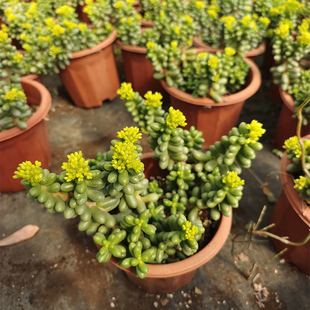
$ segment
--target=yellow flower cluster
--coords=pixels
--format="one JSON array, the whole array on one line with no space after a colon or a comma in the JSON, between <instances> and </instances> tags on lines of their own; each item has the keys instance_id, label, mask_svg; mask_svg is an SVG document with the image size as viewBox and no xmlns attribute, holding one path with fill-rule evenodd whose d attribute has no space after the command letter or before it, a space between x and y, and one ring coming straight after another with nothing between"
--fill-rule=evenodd
<instances>
[{"instance_id":1,"label":"yellow flower cluster","mask_svg":"<svg viewBox=\"0 0 310 310\"><path fill-rule=\"evenodd\" d=\"M185 233L185 239L192 241L194 240L195 236L199 231L197 227L194 224L192 227L192 223L189 221L187 221L186 224L182 225L182 228Z\"/></svg>"},{"instance_id":2,"label":"yellow flower cluster","mask_svg":"<svg viewBox=\"0 0 310 310\"><path fill-rule=\"evenodd\" d=\"M21 63L19 62L23 59L23 55L19 53L17 53L17 54L13 56L13 58L16 63Z\"/></svg>"},{"instance_id":3,"label":"yellow flower cluster","mask_svg":"<svg viewBox=\"0 0 310 310\"><path fill-rule=\"evenodd\" d=\"M249 130L248 137L246 140L246 143L255 143L266 131L266 130L262 128L262 124L255 120L251 120L253 121L251 123L246 125L246 128Z\"/></svg>"},{"instance_id":4,"label":"yellow flower cluster","mask_svg":"<svg viewBox=\"0 0 310 310\"><path fill-rule=\"evenodd\" d=\"M25 179L33 185L42 181L43 177L42 170L40 167L41 166L41 162L37 161L36 160L34 165L29 161L24 161L26 162L22 162L17 168L17 171L14 172L14 174L13 178L16 179L21 178Z\"/></svg>"},{"instance_id":5,"label":"yellow flower cluster","mask_svg":"<svg viewBox=\"0 0 310 310\"><path fill-rule=\"evenodd\" d=\"M120 170L133 169L136 173L140 173L143 168L143 163L139 160L138 155L135 151L136 150L136 146L132 143L127 141L125 142L119 141L110 149L115 152L114 153L111 161L112 165L116 170Z\"/></svg>"},{"instance_id":6,"label":"yellow flower cluster","mask_svg":"<svg viewBox=\"0 0 310 310\"><path fill-rule=\"evenodd\" d=\"M173 40L173 42L172 40L170 44L172 48L177 49L178 45L178 42L175 40Z\"/></svg>"},{"instance_id":7,"label":"yellow flower cluster","mask_svg":"<svg viewBox=\"0 0 310 310\"><path fill-rule=\"evenodd\" d=\"M135 95L135 94L132 88L132 84L130 83L123 82L121 85L121 87L117 90L117 94L121 96L121 99L130 101L131 99L132 101Z\"/></svg>"},{"instance_id":8,"label":"yellow flower cluster","mask_svg":"<svg viewBox=\"0 0 310 310\"><path fill-rule=\"evenodd\" d=\"M220 21L224 22L224 27L229 30L232 30L233 29L233 25L236 21L235 17L230 15L225 16L221 17Z\"/></svg>"},{"instance_id":9,"label":"yellow flower cluster","mask_svg":"<svg viewBox=\"0 0 310 310\"><path fill-rule=\"evenodd\" d=\"M22 23L22 25L21 25L23 29L28 29L32 26L31 25L30 23Z\"/></svg>"},{"instance_id":10,"label":"yellow flower cluster","mask_svg":"<svg viewBox=\"0 0 310 310\"><path fill-rule=\"evenodd\" d=\"M210 66L212 68L217 68L218 64L218 57L216 56L211 57L208 61L208 66Z\"/></svg>"},{"instance_id":11,"label":"yellow flower cluster","mask_svg":"<svg viewBox=\"0 0 310 310\"><path fill-rule=\"evenodd\" d=\"M204 9L205 7L205 3L202 1L196 1L195 5L196 7L196 8L200 9Z\"/></svg>"},{"instance_id":12,"label":"yellow flower cluster","mask_svg":"<svg viewBox=\"0 0 310 310\"><path fill-rule=\"evenodd\" d=\"M70 30L72 30L78 26L73 22L71 21L67 21L67 20L62 23Z\"/></svg>"},{"instance_id":13,"label":"yellow flower cluster","mask_svg":"<svg viewBox=\"0 0 310 310\"><path fill-rule=\"evenodd\" d=\"M115 8L118 9L122 8L123 6L124 5L122 1L117 1L114 5Z\"/></svg>"},{"instance_id":14,"label":"yellow flower cluster","mask_svg":"<svg viewBox=\"0 0 310 310\"><path fill-rule=\"evenodd\" d=\"M236 54L236 50L230 47L225 47L225 54L228 56L232 56Z\"/></svg>"},{"instance_id":15,"label":"yellow flower cluster","mask_svg":"<svg viewBox=\"0 0 310 310\"><path fill-rule=\"evenodd\" d=\"M5 97L6 100L14 101L15 100L25 100L26 98L26 96L24 92L16 88L12 88L10 91L6 92Z\"/></svg>"},{"instance_id":16,"label":"yellow flower cluster","mask_svg":"<svg viewBox=\"0 0 310 310\"><path fill-rule=\"evenodd\" d=\"M50 55L54 58L56 58L57 55L62 52L62 49L59 47L57 47L53 45L53 46L50 47L49 51L49 55Z\"/></svg>"},{"instance_id":17,"label":"yellow flower cluster","mask_svg":"<svg viewBox=\"0 0 310 310\"><path fill-rule=\"evenodd\" d=\"M191 16L187 15L186 14L185 18L184 18L187 24L190 25L193 23L193 18Z\"/></svg>"},{"instance_id":18,"label":"yellow flower cluster","mask_svg":"<svg viewBox=\"0 0 310 310\"><path fill-rule=\"evenodd\" d=\"M294 180L294 188L297 188L295 189L302 191L300 190L304 190L310 188L310 179L305 177L306 176L300 176L299 178L295 179Z\"/></svg>"},{"instance_id":19,"label":"yellow flower cluster","mask_svg":"<svg viewBox=\"0 0 310 310\"><path fill-rule=\"evenodd\" d=\"M80 23L79 22L78 27L80 31L80 32L84 32L87 28L87 24L85 23Z\"/></svg>"},{"instance_id":20,"label":"yellow flower cluster","mask_svg":"<svg viewBox=\"0 0 310 310\"><path fill-rule=\"evenodd\" d=\"M174 29L174 33L178 35L179 33L180 35L180 27L179 26L175 26Z\"/></svg>"},{"instance_id":21,"label":"yellow flower cluster","mask_svg":"<svg viewBox=\"0 0 310 310\"><path fill-rule=\"evenodd\" d=\"M142 134L139 131L138 127L125 127L125 128L117 133L117 137L123 141L126 142L130 142L134 144L135 144L139 141L138 140L142 138Z\"/></svg>"},{"instance_id":22,"label":"yellow flower cluster","mask_svg":"<svg viewBox=\"0 0 310 310\"><path fill-rule=\"evenodd\" d=\"M260 22L266 27L268 27L270 23L270 19L267 17L259 17L259 22Z\"/></svg>"},{"instance_id":23,"label":"yellow flower cluster","mask_svg":"<svg viewBox=\"0 0 310 310\"><path fill-rule=\"evenodd\" d=\"M67 18L68 17L74 13L74 8L67 5L64 5L60 7L56 10L56 14L58 14L59 15Z\"/></svg>"},{"instance_id":24,"label":"yellow flower cluster","mask_svg":"<svg viewBox=\"0 0 310 310\"><path fill-rule=\"evenodd\" d=\"M29 51L33 48L28 44L23 44L22 47L24 50Z\"/></svg>"},{"instance_id":25,"label":"yellow flower cluster","mask_svg":"<svg viewBox=\"0 0 310 310\"><path fill-rule=\"evenodd\" d=\"M13 12L13 9L12 8L8 8L4 10L4 13L8 21L15 21L17 18Z\"/></svg>"},{"instance_id":26,"label":"yellow flower cluster","mask_svg":"<svg viewBox=\"0 0 310 310\"><path fill-rule=\"evenodd\" d=\"M47 25L47 29L51 30L55 26L55 22L54 22L53 18L47 18L46 20L45 18L45 22L44 20L46 27Z\"/></svg>"},{"instance_id":27,"label":"yellow flower cluster","mask_svg":"<svg viewBox=\"0 0 310 310\"><path fill-rule=\"evenodd\" d=\"M169 113L166 119L166 123L169 128L174 129L178 127L178 126L182 126L183 127L187 125L185 116L183 114L180 110L176 109L176 110L172 107L169 108Z\"/></svg>"},{"instance_id":28,"label":"yellow flower cluster","mask_svg":"<svg viewBox=\"0 0 310 310\"><path fill-rule=\"evenodd\" d=\"M292 25L291 21L287 20L283 20L285 21L280 21L279 26L278 28L274 30L274 33L278 35L282 38L284 38L288 36L290 32L290 29Z\"/></svg>"},{"instance_id":29,"label":"yellow flower cluster","mask_svg":"<svg viewBox=\"0 0 310 310\"><path fill-rule=\"evenodd\" d=\"M246 15L242 18L241 23L245 26L247 26L251 20L251 17L248 15Z\"/></svg>"},{"instance_id":30,"label":"yellow flower cluster","mask_svg":"<svg viewBox=\"0 0 310 310\"><path fill-rule=\"evenodd\" d=\"M148 91L144 96L146 100L144 102L145 105L150 106L155 108L160 106L162 105L162 101L161 101L163 97L159 92L155 92L154 94L150 91Z\"/></svg>"},{"instance_id":31,"label":"yellow flower cluster","mask_svg":"<svg viewBox=\"0 0 310 310\"><path fill-rule=\"evenodd\" d=\"M240 179L236 171L229 171L226 176L225 175L222 179L222 183L226 184L229 188L237 188L241 185L244 185L244 180Z\"/></svg>"},{"instance_id":32,"label":"yellow flower cluster","mask_svg":"<svg viewBox=\"0 0 310 310\"><path fill-rule=\"evenodd\" d=\"M92 179L92 175L89 171L88 163L89 162L84 159L81 151L73 153L72 153L68 155L67 154L68 162L64 162L62 166L62 169L66 171L65 181L69 182L76 179L79 181L83 181L84 177L88 179Z\"/></svg>"},{"instance_id":33,"label":"yellow flower cluster","mask_svg":"<svg viewBox=\"0 0 310 310\"><path fill-rule=\"evenodd\" d=\"M52 38L49 36L39 36L38 39L39 41L44 42L52 43Z\"/></svg>"},{"instance_id":34,"label":"yellow flower cluster","mask_svg":"<svg viewBox=\"0 0 310 310\"><path fill-rule=\"evenodd\" d=\"M28 17L32 17L33 16L38 15L37 7L37 3L35 2L31 2L28 10L25 15Z\"/></svg>"},{"instance_id":35,"label":"yellow flower cluster","mask_svg":"<svg viewBox=\"0 0 310 310\"><path fill-rule=\"evenodd\" d=\"M58 25L55 25L52 29L52 35L57 36L55 37L60 37L65 31L65 30L62 26Z\"/></svg>"},{"instance_id":36,"label":"yellow flower cluster","mask_svg":"<svg viewBox=\"0 0 310 310\"><path fill-rule=\"evenodd\" d=\"M207 10L208 15L216 19L217 17L218 19L218 13L220 10L220 8L218 6L214 5L210 5Z\"/></svg>"},{"instance_id":37,"label":"yellow flower cluster","mask_svg":"<svg viewBox=\"0 0 310 310\"><path fill-rule=\"evenodd\" d=\"M7 40L8 36L8 34L2 30L0 30L0 42L5 42Z\"/></svg>"},{"instance_id":38,"label":"yellow flower cluster","mask_svg":"<svg viewBox=\"0 0 310 310\"><path fill-rule=\"evenodd\" d=\"M300 34L301 35L297 36L297 41L301 44L306 45L310 45L310 40L309 23L310 21L306 19L304 19L302 23L298 28L300 32Z\"/></svg>"},{"instance_id":39,"label":"yellow flower cluster","mask_svg":"<svg viewBox=\"0 0 310 310\"><path fill-rule=\"evenodd\" d=\"M287 149L293 152L296 158L300 158L302 154L302 150L297 136L295 136L288 138L284 143L283 148ZM310 149L310 140L303 140L304 149L306 150Z\"/></svg>"}]
</instances>

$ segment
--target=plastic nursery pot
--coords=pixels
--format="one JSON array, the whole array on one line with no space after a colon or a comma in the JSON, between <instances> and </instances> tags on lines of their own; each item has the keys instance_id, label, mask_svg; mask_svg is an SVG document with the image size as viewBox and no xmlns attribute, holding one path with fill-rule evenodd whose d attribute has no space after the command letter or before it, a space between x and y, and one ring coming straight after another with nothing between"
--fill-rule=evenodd
<instances>
[{"instance_id":1,"label":"plastic nursery pot","mask_svg":"<svg viewBox=\"0 0 310 310\"><path fill-rule=\"evenodd\" d=\"M198 130L203 132L203 136L205 140L202 148L206 149L217 141L220 140L223 135L227 135L231 129L231 128L235 126L238 120L244 104L246 100L256 93L261 84L261 75L259 69L252 59L245 59L245 62L251 67L247 79L247 85L240 91L230 95L223 96L221 102L216 102L210 98L197 98L174 87L168 87L167 83L162 79L160 82L163 87L170 95L170 102L173 107L182 111L186 118L187 125L187 129L194 125Z\"/></svg>"},{"instance_id":2,"label":"plastic nursery pot","mask_svg":"<svg viewBox=\"0 0 310 310\"><path fill-rule=\"evenodd\" d=\"M281 109L276 126L273 140L275 145L277 149L283 150L283 147L285 140L292 136L296 136L296 130L298 121L297 118L292 118L295 113L295 106L293 97L289 94L278 87L278 90L283 103ZM306 126L302 126L301 131L301 136L305 136L310 134L310 123Z\"/></svg>"},{"instance_id":3,"label":"plastic nursery pot","mask_svg":"<svg viewBox=\"0 0 310 310\"><path fill-rule=\"evenodd\" d=\"M6 131L0 132L0 192L14 192L24 190L24 187L20 184L20 180L13 179L14 172L22 161L30 161L33 163L37 160L42 163L42 168L48 168L52 160L50 145L45 118L47 115L51 105L51 97L49 92L41 83L31 80L23 78L21 83L27 97L28 105L39 106L36 111L26 122L28 126L26 130L22 130L17 127L12 128Z\"/></svg>"},{"instance_id":4,"label":"plastic nursery pot","mask_svg":"<svg viewBox=\"0 0 310 310\"><path fill-rule=\"evenodd\" d=\"M159 81L153 78L154 73L153 68L151 61L146 58L147 51L146 47L142 47L123 44L120 40L116 40L116 44L121 48L125 74L126 82L131 83L134 90L138 92L143 97L147 91L160 92L163 96L164 102L169 99L168 93L164 90Z\"/></svg>"},{"instance_id":5,"label":"plastic nursery pot","mask_svg":"<svg viewBox=\"0 0 310 310\"><path fill-rule=\"evenodd\" d=\"M252 59L256 58L255 57L264 53L266 49L266 43L267 42L263 41L258 45L258 47L252 50L248 51L245 55L245 57ZM198 39L197 37L194 37L193 40L194 45L199 48L203 48L206 49L207 52L211 53L215 53L218 51L224 52L223 51L225 50L218 48L214 48Z\"/></svg>"},{"instance_id":6,"label":"plastic nursery pot","mask_svg":"<svg viewBox=\"0 0 310 310\"><path fill-rule=\"evenodd\" d=\"M310 223L310 207L299 196L297 190L293 188L294 184L292 175L286 172L286 167L291 162L287 157L286 151L281 159L280 167L281 169L281 181L283 188L272 215L270 222L276 224L271 230L272 233L280 236L287 236L290 241L297 242L303 241L309 233ZM310 241L301 246L293 246L287 245L275 239L271 238L271 241L278 252L279 252L286 248L289 248L285 253L281 255L285 260L295 265L304 273L310 275ZM306 138L310 139L310 134Z\"/></svg>"},{"instance_id":7,"label":"plastic nursery pot","mask_svg":"<svg viewBox=\"0 0 310 310\"><path fill-rule=\"evenodd\" d=\"M170 293L179 289L189 283L192 279L197 269L212 259L221 249L225 243L230 232L232 221L232 216L228 217L222 216L215 234L209 243L202 249L194 255L176 263L162 264L147 264L149 271L146 278L142 279L137 277L134 273L133 268L125 269L119 266L119 260L113 257L109 261L118 268L124 271L130 281L144 290L150 293ZM145 166L144 172L147 178L159 175L164 176L165 172L158 167L158 162L151 158L152 153L147 153L143 155L142 160ZM96 244L99 249L100 246Z\"/></svg>"},{"instance_id":8,"label":"plastic nursery pot","mask_svg":"<svg viewBox=\"0 0 310 310\"><path fill-rule=\"evenodd\" d=\"M118 35L114 29L110 36L105 40L94 47L77 52L72 53L72 58L70 59L70 63L64 70L60 70L59 75L71 98L77 106L85 108L92 108L101 106L104 100L113 100L117 95L117 91L120 85L116 64L113 51L113 43Z\"/></svg>"}]
</instances>

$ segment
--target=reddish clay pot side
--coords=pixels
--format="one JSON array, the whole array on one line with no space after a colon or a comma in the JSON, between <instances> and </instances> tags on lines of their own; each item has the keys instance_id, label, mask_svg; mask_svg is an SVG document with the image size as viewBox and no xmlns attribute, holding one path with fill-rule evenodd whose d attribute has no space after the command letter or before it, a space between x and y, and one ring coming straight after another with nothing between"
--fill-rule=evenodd
<instances>
[{"instance_id":1,"label":"reddish clay pot side","mask_svg":"<svg viewBox=\"0 0 310 310\"><path fill-rule=\"evenodd\" d=\"M242 90L234 94L223 96L221 102L216 102L210 98L196 98L190 94L181 91L174 87L169 87L164 80L160 80L163 87L170 95L170 102L173 107L182 111L186 118L187 125L187 129L194 125L198 130L203 132L203 136L205 140L202 148L206 149L217 141L220 140L223 135L227 135L231 129L231 128L235 126L238 120L244 104L246 100L256 93L261 84L261 76L260 71L256 64L251 59L245 59L245 61L250 67L250 71L248 77L248 85Z\"/></svg>"},{"instance_id":2,"label":"reddish clay pot side","mask_svg":"<svg viewBox=\"0 0 310 310\"><path fill-rule=\"evenodd\" d=\"M153 78L154 73L153 68L151 61L146 58L147 51L146 47L133 46L124 44L119 40L117 40L116 43L121 49L122 53L124 68L126 78L126 82L131 83L134 90L138 92L143 97L147 91L159 92L163 95L164 101L169 99L168 93L164 90L159 81Z\"/></svg>"},{"instance_id":3,"label":"reddish clay pot side","mask_svg":"<svg viewBox=\"0 0 310 310\"><path fill-rule=\"evenodd\" d=\"M261 43L260 43L258 47L252 50L248 51L245 55L245 57L252 59L256 58L255 57L264 53L266 49L266 42L264 41ZM199 48L203 48L206 49L207 52L211 53L215 53L218 51L224 52L224 49L216 48L214 48L198 39L197 37L194 37L193 40L194 45Z\"/></svg>"},{"instance_id":4,"label":"reddish clay pot side","mask_svg":"<svg viewBox=\"0 0 310 310\"><path fill-rule=\"evenodd\" d=\"M83 10L85 6L85 4L82 5L78 4L76 8L76 11L78 15L79 20L82 22L89 24L91 23L90 18L89 20L88 16ZM93 1L96 2L96 0Z\"/></svg>"},{"instance_id":5,"label":"reddish clay pot side","mask_svg":"<svg viewBox=\"0 0 310 310\"><path fill-rule=\"evenodd\" d=\"M130 281L144 290L151 293L170 293L179 289L189 283L192 279L197 269L212 259L221 249L225 243L230 232L232 221L232 217L228 217L222 216L217 230L213 238L202 250L190 257L182 261L168 264L148 264L149 271L146 278L142 279L137 277L134 273L133 268L125 269L119 266L119 260L113 257L109 261L118 268L124 271ZM165 172L158 167L158 162L151 158L152 153L147 153L143 155L142 160L145 166L144 172L146 177L158 175L164 176ZM99 249L101 248L96 244Z\"/></svg>"},{"instance_id":6,"label":"reddish clay pot side","mask_svg":"<svg viewBox=\"0 0 310 310\"><path fill-rule=\"evenodd\" d=\"M41 83L27 79L22 79L22 86L27 97L28 104L31 105L39 106L38 110L26 121L28 127L26 130L22 130L16 127L0 133L0 148L1 152L0 157L0 192L15 192L25 189L20 183L20 179L13 179L14 172L22 161L30 161L33 163L37 160L42 163L42 168L48 168L52 160L52 157L45 118L47 116L51 103L51 97L49 92Z\"/></svg>"},{"instance_id":7,"label":"reddish clay pot side","mask_svg":"<svg viewBox=\"0 0 310 310\"><path fill-rule=\"evenodd\" d=\"M275 130L274 137L273 141L276 148L282 150L285 140L291 137L296 135L297 124L298 122L297 118L292 118L295 113L295 106L293 97L289 94L278 87L278 90L283 103L281 109L277 124ZM310 123L306 126L302 126L301 131L301 136L305 136L310 134Z\"/></svg>"},{"instance_id":8,"label":"reddish clay pot side","mask_svg":"<svg viewBox=\"0 0 310 310\"><path fill-rule=\"evenodd\" d=\"M36 74L28 74L24 76L23 75L23 79L28 79L39 82L39 83L43 83L42 75Z\"/></svg>"},{"instance_id":9,"label":"reddish clay pot side","mask_svg":"<svg viewBox=\"0 0 310 310\"><path fill-rule=\"evenodd\" d=\"M92 48L73 53L69 64L65 69L60 71L59 75L71 98L77 106L85 108L92 108L101 106L104 100L113 100L117 95L117 90L119 89L120 85L116 64L113 51L113 43L117 36L116 30L113 30L112 34L104 41Z\"/></svg>"},{"instance_id":10,"label":"reddish clay pot side","mask_svg":"<svg viewBox=\"0 0 310 310\"><path fill-rule=\"evenodd\" d=\"M283 189L271 217L271 223L276 224L271 230L272 233L280 236L288 236L289 240L295 242L301 242L309 234L310 222L310 208L304 201L300 199L297 191L293 188L294 184L292 175L286 172L286 166L290 163L285 152L281 160L280 169L281 167L281 181ZM310 275L310 242L307 243L301 246L293 246L287 245L275 239L271 238L271 240L278 253L287 247L288 249L282 256L285 260L294 264L303 272Z\"/></svg>"}]
</instances>

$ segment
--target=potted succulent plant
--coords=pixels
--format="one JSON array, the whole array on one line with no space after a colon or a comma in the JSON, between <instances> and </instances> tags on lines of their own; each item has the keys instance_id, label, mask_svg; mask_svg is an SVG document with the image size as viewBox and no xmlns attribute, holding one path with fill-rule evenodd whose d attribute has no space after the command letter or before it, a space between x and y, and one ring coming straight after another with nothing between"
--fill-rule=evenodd
<instances>
[{"instance_id":1,"label":"potted succulent plant","mask_svg":"<svg viewBox=\"0 0 310 310\"><path fill-rule=\"evenodd\" d=\"M190 0L190 11L196 23L198 24L197 35L194 39L195 46L205 48L210 52L214 52L222 50L226 47L230 47L236 50L236 52L250 57L254 57L261 54L265 51L265 44L263 40L270 21L267 16L260 16L255 9L255 3L247 1L231 1L228 5L227 1L214 1L211 3L204 1Z\"/></svg>"},{"instance_id":2,"label":"potted succulent plant","mask_svg":"<svg viewBox=\"0 0 310 310\"><path fill-rule=\"evenodd\" d=\"M302 137L301 134L302 114L302 110L310 101L310 94L300 106L298 110L298 122L296 135L289 138L285 141L284 148L286 150L281 160L281 181L283 188L282 192L272 215L271 221L276 224L271 231L276 234L282 236L286 236L293 241L300 241L309 233L310 221L310 135ZM287 247L288 249L283 256L287 261L292 263L299 267L303 272L309 275L310 271L309 260L310 262L310 244L307 243L299 247L288 246L276 240L271 240L278 251L280 251Z\"/></svg>"},{"instance_id":3,"label":"potted succulent plant","mask_svg":"<svg viewBox=\"0 0 310 310\"><path fill-rule=\"evenodd\" d=\"M113 16L118 34L117 45L121 48L123 58L126 81L132 83L133 88L142 95L149 90L161 92L165 97L168 97L158 81L153 78L154 73L151 62L146 57L146 45L148 41L156 42L159 44L164 44L173 40L177 41L180 47L192 45L192 40L196 28L192 18L185 12L175 12L179 19L173 17L171 6L161 6L161 10L154 20L154 26L151 28L144 28L141 20L141 16L134 8L132 2L117 1L114 5L114 11Z\"/></svg>"},{"instance_id":4,"label":"potted succulent plant","mask_svg":"<svg viewBox=\"0 0 310 310\"><path fill-rule=\"evenodd\" d=\"M52 158L47 131L46 123L44 119L48 113L51 103L51 96L47 89L41 84L35 81L20 78L20 69L19 64L23 56L17 52L15 46L11 45L11 40L6 32L0 29L0 48L1 52L0 59L0 143L1 154L0 159L0 192L5 192L18 191L23 189L20 183L11 178L17 164L21 161L37 159L41 161L43 167L48 168Z\"/></svg>"},{"instance_id":5,"label":"potted succulent plant","mask_svg":"<svg viewBox=\"0 0 310 310\"><path fill-rule=\"evenodd\" d=\"M274 136L274 142L277 148L281 149L285 140L294 134L297 124L296 113L297 109L302 102L304 97L308 94L310 90L309 86L310 70L301 66L300 62L306 55L310 53L310 37L309 22L307 18L303 18L298 26L293 27L293 23L289 20L284 20L279 22L279 27L273 30L272 45L274 57L274 65L271 69L274 84L279 85L277 90L283 102ZM303 110L304 118L303 117L302 135L310 134L309 119L309 111L310 107L306 106Z\"/></svg>"},{"instance_id":6,"label":"potted succulent plant","mask_svg":"<svg viewBox=\"0 0 310 310\"><path fill-rule=\"evenodd\" d=\"M204 133L205 139L204 148L207 148L230 130L237 122L246 99L252 96L259 88L261 84L261 77L259 69L253 61L236 54L234 49L227 47L224 53L218 52L215 54L207 52L203 49L179 49L176 41L163 47L153 42L149 42L147 48L147 56L152 62L155 74L154 77L160 80L163 87L170 95L171 105L178 109L182 110L188 121L188 127L194 125L196 128Z\"/></svg>"},{"instance_id":7,"label":"potted succulent plant","mask_svg":"<svg viewBox=\"0 0 310 310\"><path fill-rule=\"evenodd\" d=\"M45 205L49 213L62 212L66 218L80 217L78 228L93 237L100 250L97 255L98 262L106 262L110 260L116 265L128 271L129 278L150 292L172 292L189 282L197 268L215 255L224 243L229 233L231 223L232 209L237 207L242 195L244 182L239 176L242 167L249 167L256 151L262 149L262 144L257 140L265 131L260 123L253 121L249 124L242 123L205 152L201 152L202 134L193 127L189 130L183 130L186 120L181 111L170 108L168 113L162 109L161 94L148 92L143 99L138 92L134 92L130 84L123 83L118 92L133 115L139 115L138 122L144 132L148 131L149 137L148 141L154 152L152 156L142 155L142 149L138 142L142 135L137 127L124 128L111 143L110 150L106 153L98 153L96 158L85 160L80 151L68 155L68 161L62 164L63 171L58 175L40 167L39 161L33 164L28 161L20 164L13 178L22 178L21 183L29 190L27 196ZM185 273L185 280L181 280L181 273Z\"/></svg>"},{"instance_id":8,"label":"potted succulent plant","mask_svg":"<svg viewBox=\"0 0 310 310\"><path fill-rule=\"evenodd\" d=\"M94 3L89 1L87 6L90 18L94 20L93 28L79 21L75 8L68 5L63 5L54 9L46 3L39 1L35 3L26 3L22 6L14 3L12 8L6 8L5 13L7 18L9 33L14 32L16 20L23 25L21 17L26 16L27 25L24 30L20 30L15 36L21 43L24 50L25 67L29 73L58 73L74 103L78 106L87 108L98 107L107 99L111 100L116 97L116 92L119 86L119 81L112 45L116 38L116 31L109 21L108 2L101 16L102 23L98 24L98 18L93 14L94 6L101 5L102 2ZM106 75L102 72L108 72L110 76ZM16 10L20 14L14 14Z\"/></svg>"}]
</instances>

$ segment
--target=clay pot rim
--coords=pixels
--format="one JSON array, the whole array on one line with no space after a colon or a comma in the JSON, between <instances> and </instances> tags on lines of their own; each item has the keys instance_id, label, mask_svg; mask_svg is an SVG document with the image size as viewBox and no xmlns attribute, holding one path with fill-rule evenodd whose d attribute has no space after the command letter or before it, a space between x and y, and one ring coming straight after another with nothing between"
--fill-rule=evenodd
<instances>
[{"instance_id":1,"label":"clay pot rim","mask_svg":"<svg viewBox=\"0 0 310 310\"><path fill-rule=\"evenodd\" d=\"M91 48L90 48L75 52L72 52L72 56L69 60L79 58L95 53L96 53L100 51L110 45L115 41L117 37L117 33L116 29L113 29L113 30L109 36L103 41L96 45Z\"/></svg>"},{"instance_id":2,"label":"clay pot rim","mask_svg":"<svg viewBox=\"0 0 310 310\"><path fill-rule=\"evenodd\" d=\"M310 227L310 209L306 202L300 198L298 193L296 189L294 189L294 186L293 177L290 173L286 172L286 168L291 162L287 157L287 151L285 151L282 157L280 162L280 166L281 174L280 174L282 186L286 196L290 204L294 210L303 221L304 222ZM305 136L304 135L303 139L310 139L310 134Z\"/></svg>"},{"instance_id":3,"label":"clay pot rim","mask_svg":"<svg viewBox=\"0 0 310 310\"><path fill-rule=\"evenodd\" d=\"M146 47L138 46L123 44L120 40L116 40L116 45L120 47L123 50L130 52L141 54L145 54L147 53L147 49Z\"/></svg>"},{"instance_id":4,"label":"clay pot rim","mask_svg":"<svg viewBox=\"0 0 310 310\"><path fill-rule=\"evenodd\" d=\"M221 102L217 102L212 99L207 97L201 98L196 98L192 95L188 93L184 92L180 90L175 87L169 87L164 79L160 79L160 83L167 92L174 97L180 100L185 101L190 104L206 107L218 107L225 106L237 103L244 101L249 98L257 92L261 85L262 79L260 71L258 67L253 60L246 58L243 60L250 66L250 70L248 75L249 79L249 84L245 88L240 91L230 95L223 96Z\"/></svg>"},{"instance_id":5,"label":"clay pot rim","mask_svg":"<svg viewBox=\"0 0 310 310\"><path fill-rule=\"evenodd\" d=\"M266 40L263 40L256 48L249 51L245 54L245 57L254 57L263 54L266 50ZM193 39L193 43L198 47L202 48L206 48L209 52L214 53L215 53L218 51L224 52L224 49L216 48L214 48L200 40L198 37L194 37Z\"/></svg>"},{"instance_id":6,"label":"clay pot rim","mask_svg":"<svg viewBox=\"0 0 310 310\"><path fill-rule=\"evenodd\" d=\"M283 102L292 113L295 114L295 103L294 99L290 94L285 91L282 90L280 86L278 86L279 93L281 98Z\"/></svg>"},{"instance_id":7,"label":"clay pot rim","mask_svg":"<svg viewBox=\"0 0 310 310\"><path fill-rule=\"evenodd\" d=\"M42 119L46 117L49 111L51 104L51 97L50 93L43 84L40 83L36 81L28 79L29 78L22 78L21 83L22 85L25 84L31 85L33 88L37 88L40 94L41 98L38 110L30 116L28 120L26 122L28 126L25 130L23 130L17 127L12 128L0 133L0 142L2 142L24 133L28 131L33 127L39 123Z\"/></svg>"},{"instance_id":8,"label":"clay pot rim","mask_svg":"<svg viewBox=\"0 0 310 310\"><path fill-rule=\"evenodd\" d=\"M183 260L178 262L166 264L147 264L149 271L146 278L167 278L177 276L181 274L185 274L195 270L209 261L219 252L225 243L230 232L231 227L232 223L232 217L226 217L222 215L222 217L218 228L214 236L210 242L202 249L194 255ZM127 273L133 273L133 268L127 268L129 269L122 268L119 264L119 259L111 257L110 262L114 265Z\"/></svg>"}]
</instances>

